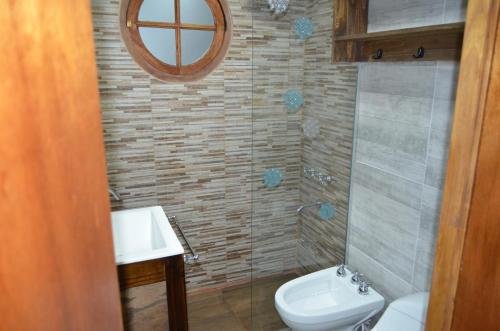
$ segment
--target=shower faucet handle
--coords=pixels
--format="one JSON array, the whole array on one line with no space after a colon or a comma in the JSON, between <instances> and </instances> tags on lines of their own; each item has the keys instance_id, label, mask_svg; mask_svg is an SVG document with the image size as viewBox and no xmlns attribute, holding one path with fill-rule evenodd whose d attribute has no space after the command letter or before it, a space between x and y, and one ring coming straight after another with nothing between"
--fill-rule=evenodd
<instances>
[{"instance_id":1,"label":"shower faucet handle","mask_svg":"<svg viewBox=\"0 0 500 331\"><path fill-rule=\"evenodd\" d=\"M346 275L346 269L345 271L346 265L344 264L340 264L338 267L338 268L336 273L338 277L345 277Z\"/></svg>"},{"instance_id":2,"label":"shower faucet handle","mask_svg":"<svg viewBox=\"0 0 500 331\"><path fill-rule=\"evenodd\" d=\"M351 278L351 283L356 285L361 283L362 281L361 277L365 276L357 271L355 272L354 272Z\"/></svg>"}]
</instances>

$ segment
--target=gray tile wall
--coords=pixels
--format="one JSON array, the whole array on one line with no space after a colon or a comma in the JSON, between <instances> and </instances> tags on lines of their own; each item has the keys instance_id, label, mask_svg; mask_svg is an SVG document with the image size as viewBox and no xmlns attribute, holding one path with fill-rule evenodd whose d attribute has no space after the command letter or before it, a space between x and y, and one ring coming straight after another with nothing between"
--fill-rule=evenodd
<instances>
[{"instance_id":1,"label":"gray tile wall","mask_svg":"<svg viewBox=\"0 0 500 331\"><path fill-rule=\"evenodd\" d=\"M433 263L442 187L445 173L458 67L458 62L422 62L418 63L363 63L359 67L356 129L351 188L347 261L352 268L359 270L372 280L376 289L380 291L390 300L410 293L429 289ZM369 31L394 29L415 26L445 23L465 19L465 1L412 1L370 0Z\"/></svg>"},{"instance_id":2,"label":"gray tile wall","mask_svg":"<svg viewBox=\"0 0 500 331\"><path fill-rule=\"evenodd\" d=\"M371 32L431 25L447 23L460 21L464 21L467 0L373 0L369 2L369 22L368 31Z\"/></svg>"}]
</instances>

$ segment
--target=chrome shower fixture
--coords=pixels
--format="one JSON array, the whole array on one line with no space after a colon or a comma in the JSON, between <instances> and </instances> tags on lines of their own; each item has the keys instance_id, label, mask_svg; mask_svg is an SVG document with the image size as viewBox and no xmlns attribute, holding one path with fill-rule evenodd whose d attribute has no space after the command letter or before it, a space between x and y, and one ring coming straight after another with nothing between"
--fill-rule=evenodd
<instances>
[{"instance_id":1,"label":"chrome shower fixture","mask_svg":"<svg viewBox=\"0 0 500 331\"><path fill-rule=\"evenodd\" d=\"M321 206L322 204L322 202L318 200L318 201L309 204L301 205L296 211L297 214L301 214L304 209L307 208L315 206Z\"/></svg>"},{"instance_id":2,"label":"chrome shower fixture","mask_svg":"<svg viewBox=\"0 0 500 331\"><path fill-rule=\"evenodd\" d=\"M274 16L280 16L285 14L289 6L289 0L268 0L269 8Z\"/></svg>"}]
</instances>

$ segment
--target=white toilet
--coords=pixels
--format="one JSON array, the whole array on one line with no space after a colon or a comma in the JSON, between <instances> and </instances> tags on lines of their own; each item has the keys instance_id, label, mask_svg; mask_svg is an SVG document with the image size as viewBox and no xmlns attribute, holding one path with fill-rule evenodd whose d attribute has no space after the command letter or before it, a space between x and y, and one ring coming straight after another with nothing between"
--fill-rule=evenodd
<instances>
[{"instance_id":1,"label":"white toilet","mask_svg":"<svg viewBox=\"0 0 500 331\"><path fill-rule=\"evenodd\" d=\"M388 307L378 322L372 330L373 331L399 331L403 330L408 331L419 331L424 330L429 296L428 292L422 292L400 298L392 302Z\"/></svg>"},{"instance_id":2,"label":"white toilet","mask_svg":"<svg viewBox=\"0 0 500 331\"><path fill-rule=\"evenodd\" d=\"M365 295L358 293L359 285L351 283L351 272L346 268L344 277L336 275L338 267L334 267L303 276L286 283L279 288L275 295L275 306L284 323L295 331L352 331L354 326L379 312L384 307L384 298L373 289L369 289Z\"/></svg>"}]
</instances>

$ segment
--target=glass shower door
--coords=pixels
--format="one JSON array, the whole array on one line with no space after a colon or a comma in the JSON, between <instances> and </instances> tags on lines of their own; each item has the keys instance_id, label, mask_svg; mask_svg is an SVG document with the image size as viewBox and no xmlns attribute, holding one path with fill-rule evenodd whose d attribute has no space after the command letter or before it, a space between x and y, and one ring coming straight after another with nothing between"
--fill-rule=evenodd
<instances>
[{"instance_id":1,"label":"glass shower door","mask_svg":"<svg viewBox=\"0 0 500 331\"><path fill-rule=\"evenodd\" d=\"M291 279L344 262L345 252L349 188L356 92L357 68L353 65L331 65L331 39L333 16L333 3L329 1L309 2L291 0L288 9L284 14L274 16L264 1L254 0L252 8L253 61L252 90L252 242L252 330L265 330L274 331L288 328L281 320L274 306L274 296L277 289Z\"/></svg>"}]
</instances>

